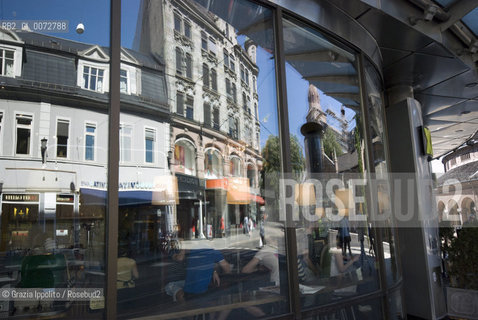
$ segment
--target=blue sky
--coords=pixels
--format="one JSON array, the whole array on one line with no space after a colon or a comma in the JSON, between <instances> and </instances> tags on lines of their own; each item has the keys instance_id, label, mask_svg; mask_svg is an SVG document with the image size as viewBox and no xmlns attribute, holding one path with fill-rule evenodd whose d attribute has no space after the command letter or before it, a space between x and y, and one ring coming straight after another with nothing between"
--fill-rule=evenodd
<instances>
[{"instance_id":1,"label":"blue sky","mask_svg":"<svg viewBox=\"0 0 478 320\"><path fill-rule=\"evenodd\" d=\"M0 0L0 20L67 20L69 23L69 33L44 33L54 36L82 42L98 44L102 46L109 46L110 4L110 0ZM76 25L81 22L85 25L85 32L80 35L76 33Z\"/></svg>"}]
</instances>

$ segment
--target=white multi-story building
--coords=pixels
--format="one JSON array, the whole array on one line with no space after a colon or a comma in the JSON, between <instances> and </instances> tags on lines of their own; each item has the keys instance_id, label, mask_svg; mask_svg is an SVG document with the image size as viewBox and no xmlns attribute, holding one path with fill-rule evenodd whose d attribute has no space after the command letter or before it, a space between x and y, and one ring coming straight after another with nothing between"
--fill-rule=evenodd
<instances>
[{"instance_id":1,"label":"white multi-story building","mask_svg":"<svg viewBox=\"0 0 478 320\"><path fill-rule=\"evenodd\" d=\"M108 48L48 36L27 31L13 31L0 29L0 53L7 66L0 76L2 94L0 100L0 181L1 203L0 207L2 235L0 246L2 251L28 248L36 227L42 226L42 230L64 247L90 247L94 241L103 242L106 201L108 146L109 61ZM122 49L121 56L121 94L120 159L119 188L120 208L129 205L152 206L153 192L159 178L169 173L168 160L170 126L168 121L169 113L163 63L153 57ZM162 208L161 199L156 199L157 208ZM95 229L97 237L90 236L91 228Z\"/></svg>"},{"instance_id":2,"label":"white multi-story building","mask_svg":"<svg viewBox=\"0 0 478 320\"><path fill-rule=\"evenodd\" d=\"M255 198L260 203L258 184L262 161L260 153L260 128L258 110L257 78L259 70L256 64L256 45L250 40L236 35L236 30L229 24L192 1L184 0L150 1L143 0L140 12L142 23L138 29L135 41L138 51L156 54L164 58L169 101L171 109L171 150L174 154L173 168L178 176L193 176L199 179L189 186L180 184L180 203L178 207L178 218L183 221L180 228L186 237L191 225L196 229L196 220L203 221L214 230L219 230L221 217L229 224L240 224L244 215L256 215ZM249 199L226 200L227 196L221 181L234 178L236 182L248 188ZM159 20L164 29L160 32L155 29ZM204 200L209 203L209 209L198 203ZM229 180L229 191L234 182ZM247 204L249 208L240 207ZM191 207L195 213L190 214Z\"/></svg>"}]
</instances>

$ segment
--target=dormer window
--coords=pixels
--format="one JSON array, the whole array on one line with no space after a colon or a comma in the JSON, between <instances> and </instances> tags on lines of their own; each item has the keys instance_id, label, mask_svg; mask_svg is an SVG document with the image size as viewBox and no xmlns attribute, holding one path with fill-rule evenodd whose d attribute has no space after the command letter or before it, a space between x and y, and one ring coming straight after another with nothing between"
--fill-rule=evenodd
<instances>
[{"instance_id":1,"label":"dormer window","mask_svg":"<svg viewBox=\"0 0 478 320\"><path fill-rule=\"evenodd\" d=\"M84 66L83 69L83 88L86 89L96 91L103 92L103 85L104 69L93 67L88 66Z\"/></svg>"},{"instance_id":2,"label":"dormer window","mask_svg":"<svg viewBox=\"0 0 478 320\"><path fill-rule=\"evenodd\" d=\"M0 49L0 75L3 76L10 77L14 77L14 50Z\"/></svg>"},{"instance_id":3,"label":"dormer window","mask_svg":"<svg viewBox=\"0 0 478 320\"><path fill-rule=\"evenodd\" d=\"M78 86L84 89L102 93L109 91L109 57L100 46L94 46L77 53L80 57L78 63L77 82ZM130 59L128 53L125 51L121 53L122 59Z\"/></svg>"},{"instance_id":4,"label":"dormer window","mask_svg":"<svg viewBox=\"0 0 478 320\"><path fill-rule=\"evenodd\" d=\"M127 94L129 92L128 89L128 74L127 70L121 69L120 72L120 91Z\"/></svg>"}]
</instances>

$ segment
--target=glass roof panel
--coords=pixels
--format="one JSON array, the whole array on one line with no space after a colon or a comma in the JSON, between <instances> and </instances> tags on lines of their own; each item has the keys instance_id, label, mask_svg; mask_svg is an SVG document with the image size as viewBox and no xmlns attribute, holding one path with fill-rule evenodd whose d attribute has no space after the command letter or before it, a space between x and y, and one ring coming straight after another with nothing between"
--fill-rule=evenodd
<instances>
[{"instance_id":1,"label":"glass roof panel","mask_svg":"<svg viewBox=\"0 0 478 320\"><path fill-rule=\"evenodd\" d=\"M435 2L439 4L443 7L448 7L452 5L453 4L459 0L435 0Z\"/></svg>"},{"instance_id":2,"label":"glass roof panel","mask_svg":"<svg viewBox=\"0 0 478 320\"><path fill-rule=\"evenodd\" d=\"M462 22L466 24L466 26L476 35L474 36L478 36L478 7L477 7L462 18Z\"/></svg>"}]
</instances>

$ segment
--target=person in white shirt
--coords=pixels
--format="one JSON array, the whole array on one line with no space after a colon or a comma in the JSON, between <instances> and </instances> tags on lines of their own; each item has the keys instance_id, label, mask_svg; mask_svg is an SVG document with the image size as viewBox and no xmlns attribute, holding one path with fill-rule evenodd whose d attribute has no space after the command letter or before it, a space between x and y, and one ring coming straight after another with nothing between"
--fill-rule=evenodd
<instances>
[{"instance_id":1,"label":"person in white shirt","mask_svg":"<svg viewBox=\"0 0 478 320\"><path fill-rule=\"evenodd\" d=\"M241 273L251 273L257 270L257 266L261 265L268 269L270 273L270 282L273 282L277 287L280 283L279 276L279 271L278 252L277 248L275 248L269 245L264 245L261 250L258 251L253 258L249 261L247 265L242 268Z\"/></svg>"}]
</instances>

